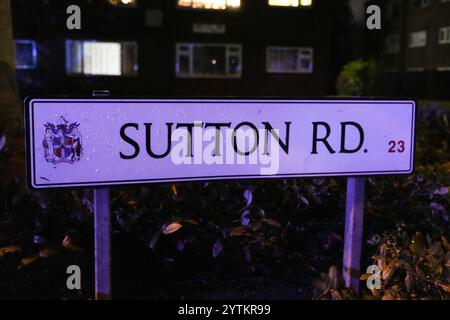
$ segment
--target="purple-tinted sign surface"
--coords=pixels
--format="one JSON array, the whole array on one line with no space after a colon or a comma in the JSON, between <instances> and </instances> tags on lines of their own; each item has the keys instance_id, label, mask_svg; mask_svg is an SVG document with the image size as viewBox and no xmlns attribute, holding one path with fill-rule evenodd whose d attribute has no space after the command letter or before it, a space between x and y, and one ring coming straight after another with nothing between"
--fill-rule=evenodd
<instances>
[{"instance_id":1,"label":"purple-tinted sign surface","mask_svg":"<svg viewBox=\"0 0 450 320\"><path fill-rule=\"evenodd\" d=\"M412 173L413 168L415 109L415 101L347 100L316 100L312 101L286 100L165 100L97 98L81 99L29 98L26 102L28 173L29 185L34 188L52 188L78 186L94 186L179 181L284 177L346 176Z\"/></svg>"}]
</instances>

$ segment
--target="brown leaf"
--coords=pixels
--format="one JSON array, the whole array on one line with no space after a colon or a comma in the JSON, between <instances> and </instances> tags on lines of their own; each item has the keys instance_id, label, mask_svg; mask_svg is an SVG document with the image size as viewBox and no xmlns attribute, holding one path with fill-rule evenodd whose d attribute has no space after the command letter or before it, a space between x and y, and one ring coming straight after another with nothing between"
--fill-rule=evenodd
<instances>
[{"instance_id":1,"label":"brown leaf","mask_svg":"<svg viewBox=\"0 0 450 320\"><path fill-rule=\"evenodd\" d=\"M382 300L400 300L401 297L400 296L395 290L387 289L382 298Z\"/></svg>"},{"instance_id":2,"label":"brown leaf","mask_svg":"<svg viewBox=\"0 0 450 320\"><path fill-rule=\"evenodd\" d=\"M413 280L411 272L408 271L405 278L405 285L407 292L410 292L412 287Z\"/></svg>"},{"instance_id":3,"label":"brown leaf","mask_svg":"<svg viewBox=\"0 0 450 320\"><path fill-rule=\"evenodd\" d=\"M450 250L450 245L447 239L445 239L447 238L443 236L442 237L441 236L442 242L444 246L447 250Z\"/></svg>"},{"instance_id":4,"label":"brown leaf","mask_svg":"<svg viewBox=\"0 0 450 320\"><path fill-rule=\"evenodd\" d=\"M272 226L277 228L281 228L281 223L276 220L272 219L264 219L263 221Z\"/></svg>"},{"instance_id":5,"label":"brown leaf","mask_svg":"<svg viewBox=\"0 0 450 320\"><path fill-rule=\"evenodd\" d=\"M361 275L360 278L361 281L365 281L372 275L368 273Z\"/></svg>"},{"instance_id":6,"label":"brown leaf","mask_svg":"<svg viewBox=\"0 0 450 320\"><path fill-rule=\"evenodd\" d=\"M178 197L178 192L175 184L171 184L170 187L170 191L171 195L176 197L177 195Z\"/></svg>"},{"instance_id":7,"label":"brown leaf","mask_svg":"<svg viewBox=\"0 0 450 320\"><path fill-rule=\"evenodd\" d=\"M438 282L439 283L435 283L445 291L449 293L450 293L450 284L446 284Z\"/></svg>"},{"instance_id":8,"label":"brown leaf","mask_svg":"<svg viewBox=\"0 0 450 320\"><path fill-rule=\"evenodd\" d=\"M7 247L0 248L0 257L2 257L7 254L19 253L21 251L21 247L15 245L11 245L9 246L5 246Z\"/></svg>"},{"instance_id":9,"label":"brown leaf","mask_svg":"<svg viewBox=\"0 0 450 320\"><path fill-rule=\"evenodd\" d=\"M379 266L381 270L385 270L387 267L386 263L384 259L378 259L378 266Z\"/></svg>"},{"instance_id":10,"label":"brown leaf","mask_svg":"<svg viewBox=\"0 0 450 320\"><path fill-rule=\"evenodd\" d=\"M138 202L137 200L130 200L126 203L129 205L134 207L137 206Z\"/></svg>"},{"instance_id":11,"label":"brown leaf","mask_svg":"<svg viewBox=\"0 0 450 320\"><path fill-rule=\"evenodd\" d=\"M312 281L312 285L316 288L322 290L320 291L325 291L327 288L327 282L320 279L316 279Z\"/></svg>"},{"instance_id":12,"label":"brown leaf","mask_svg":"<svg viewBox=\"0 0 450 320\"><path fill-rule=\"evenodd\" d=\"M438 254L439 253L440 253L442 246L441 242L437 241L435 242L434 242L432 246L428 249L429 254L434 255Z\"/></svg>"},{"instance_id":13,"label":"brown leaf","mask_svg":"<svg viewBox=\"0 0 450 320\"><path fill-rule=\"evenodd\" d=\"M374 289L376 288L370 290L372 295L377 299L381 299L381 291L383 290L378 289Z\"/></svg>"},{"instance_id":14,"label":"brown leaf","mask_svg":"<svg viewBox=\"0 0 450 320\"><path fill-rule=\"evenodd\" d=\"M388 267L382 271L382 280L386 280L385 281L392 277L393 273L394 273L395 269L394 267Z\"/></svg>"},{"instance_id":15,"label":"brown leaf","mask_svg":"<svg viewBox=\"0 0 450 320\"><path fill-rule=\"evenodd\" d=\"M337 288L338 286L339 275L338 274L338 270L336 266L331 266L328 273L328 277L329 283L332 289L333 288Z\"/></svg>"},{"instance_id":16,"label":"brown leaf","mask_svg":"<svg viewBox=\"0 0 450 320\"><path fill-rule=\"evenodd\" d=\"M369 294L363 293L363 300L369 300L373 301L371 300L375 300L378 298L374 296Z\"/></svg>"},{"instance_id":17,"label":"brown leaf","mask_svg":"<svg viewBox=\"0 0 450 320\"><path fill-rule=\"evenodd\" d=\"M384 257L386 249L386 243L383 243L380 247L380 256Z\"/></svg>"},{"instance_id":18,"label":"brown leaf","mask_svg":"<svg viewBox=\"0 0 450 320\"><path fill-rule=\"evenodd\" d=\"M179 230L183 226L178 222L174 222L164 225L161 229L162 233L166 235L169 235Z\"/></svg>"},{"instance_id":19,"label":"brown leaf","mask_svg":"<svg viewBox=\"0 0 450 320\"><path fill-rule=\"evenodd\" d=\"M424 255L425 251L424 244L424 240L422 235L420 232L416 232L410 245L410 250L411 250L413 254L420 256Z\"/></svg>"},{"instance_id":20,"label":"brown leaf","mask_svg":"<svg viewBox=\"0 0 450 320\"><path fill-rule=\"evenodd\" d=\"M57 254L59 252L56 249L48 247L49 248L45 248L39 251L39 257L44 258L46 258Z\"/></svg>"},{"instance_id":21,"label":"brown leaf","mask_svg":"<svg viewBox=\"0 0 450 320\"><path fill-rule=\"evenodd\" d=\"M199 226L199 222L193 219L184 219L183 222L198 226Z\"/></svg>"},{"instance_id":22,"label":"brown leaf","mask_svg":"<svg viewBox=\"0 0 450 320\"><path fill-rule=\"evenodd\" d=\"M251 227L252 231L256 231L260 229L262 227L263 223L260 221L255 222L254 225L253 223Z\"/></svg>"},{"instance_id":23,"label":"brown leaf","mask_svg":"<svg viewBox=\"0 0 450 320\"><path fill-rule=\"evenodd\" d=\"M330 291L333 298L337 300L343 300L343 299L342 295L339 290L333 289Z\"/></svg>"},{"instance_id":24,"label":"brown leaf","mask_svg":"<svg viewBox=\"0 0 450 320\"><path fill-rule=\"evenodd\" d=\"M393 294L391 294L393 293L389 291L387 292L382 296L381 300L395 300L395 298Z\"/></svg>"},{"instance_id":25,"label":"brown leaf","mask_svg":"<svg viewBox=\"0 0 450 320\"><path fill-rule=\"evenodd\" d=\"M74 244L71 236L70 235L66 235L63 240L62 242L62 246L66 249L72 251L82 251L82 249Z\"/></svg>"},{"instance_id":26,"label":"brown leaf","mask_svg":"<svg viewBox=\"0 0 450 320\"><path fill-rule=\"evenodd\" d=\"M21 264L17 267L20 268L31 264L40 258L38 254L32 254L34 255L27 256L21 259Z\"/></svg>"},{"instance_id":27,"label":"brown leaf","mask_svg":"<svg viewBox=\"0 0 450 320\"><path fill-rule=\"evenodd\" d=\"M247 228L243 226L239 226L239 227L232 228L230 231L230 236L241 236L247 233Z\"/></svg>"}]
</instances>

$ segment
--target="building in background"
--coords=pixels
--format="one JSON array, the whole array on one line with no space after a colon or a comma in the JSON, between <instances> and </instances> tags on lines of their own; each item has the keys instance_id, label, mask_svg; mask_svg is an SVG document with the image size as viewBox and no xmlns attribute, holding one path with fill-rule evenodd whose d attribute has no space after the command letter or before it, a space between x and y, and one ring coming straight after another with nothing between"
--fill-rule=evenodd
<instances>
[{"instance_id":1,"label":"building in background","mask_svg":"<svg viewBox=\"0 0 450 320\"><path fill-rule=\"evenodd\" d=\"M380 5L382 12L382 28L380 32L367 31L367 46L373 54L379 57L382 69L381 88L381 93L387 96L408 96L427 99L450 99L450 0L381 0L377 1L367 1L368 5L374 3Z\"/></svg>"},{"instance_id":2,"label":"building in background","mask_svg":"<svg viewBox=\"0 0 450 320\"><path fill-rule=\"evenodd\" d=\"M317 96L333 93L337 64L333 59L333 45L338 31L333 25L336 10L333 5L337 1L321 0L155 0L149 1L127 0L79 1L49 0L17 0L12 2L18 79L22 94L86 94L95 89L108 89L115 94L130 94L184 96ZM82 8L82 30L66 30L66 7L75 3Z\"/></svg>"}]
</instances>

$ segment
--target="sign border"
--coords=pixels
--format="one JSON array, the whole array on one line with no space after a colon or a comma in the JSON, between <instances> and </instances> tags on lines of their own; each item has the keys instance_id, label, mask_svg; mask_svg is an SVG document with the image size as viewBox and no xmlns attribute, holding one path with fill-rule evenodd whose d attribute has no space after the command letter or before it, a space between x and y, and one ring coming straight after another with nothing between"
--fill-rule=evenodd
<instances>
[{"instance_id":1,"label":"sign border","mask_svg":"<svg viewBox=\"0 0 450 320\"><path fill-rule=\"evenodd\" d=\"M404 99L398 98L394 99L374 98L326 98L312 99L308 98L274 97L243 98L231 97L189 97L185 98L163 97L141 97L101 96L97 97L87 96L30 96L25 98L24 103L25 138L26 172L27 184L29 188L37 190L57 188L78 188L124 186L129 186L143 184L168 183L175 182L216 181L238 180L255 180L299 178L328 177L351 177L391 175L409 175L415 170L415 146L417 114L417 104L415 99ZM147 103L151 102L176 103L182 102L187 103L211 102L230 103L246 102L251 103L257 102L262 103L283 103L287 104L298 103L309 103L313 104L337 102L345 102L351 104L377 104L381 103L392 104L412 104L411 142L409 170L345 172L336 172L276 175L228 175L177 178L157 179L122 180L116 181L59 183L40 185L36 183L35 170L31 171L31 164L35 165L35 154L34 139L30 139L34 131L34 121L30 122L34 117L34 100L46 103L69 103L75 100L84 100L77 103L97 103L120 102Z\"/></svg>"}]
</instances>

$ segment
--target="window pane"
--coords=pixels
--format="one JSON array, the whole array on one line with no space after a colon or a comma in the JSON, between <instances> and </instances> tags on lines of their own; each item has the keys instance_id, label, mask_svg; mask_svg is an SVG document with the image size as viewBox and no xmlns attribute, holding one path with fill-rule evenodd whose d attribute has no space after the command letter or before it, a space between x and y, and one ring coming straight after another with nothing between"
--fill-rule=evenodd
<instances>
[{"instance_id":1,"label":"window pane","mask_svg":"<svg viewBox=\"0 0 450 320\"><path fill-rule=\"evenodd\" d=\"M441 44L445 44L450 43L450 26L448 27L446 27L440 28L439 33L439 43Z\"/></svg>"},{"instance_id":2,"label":"window pane","mask_svg":"<svg viewBox=\"0 0 450 320\"><path fill-rule=\"evenodd\" d=\"M17 69L32 69L36 67L37 52L36 48L36 44L34 41L24 40L15 40L15 60Z\"/></svg>"},{"instance_id":3,"label":"window pane","mask_svg":"<svg viewBox=\"0 0 450 320\"><path fill-rule=\"evenodd\" d=\"M137 55L137 44L133 42L126 42L121 44L121 50L122 62L121 60L122 66L121 71L122 75L133 76L133 75L137 75L138 70Z\"/></svg>"},{"instance_id":4,"label":"window pane","mask_svg":"<svg viewBox=\"0 0 450 320\"><path fill-rule=\"evenodd\" d=\"M236 78L240 77L242 68L241 61L241 46L233 44L195 44L181 43L176 45L176 72L177 76L186 77L213 78L221 77L222 78Z\"/></svg>"},{"instance_id":5,"label":"window pane","mask_svg":"<svg viewBox=\"0 0 450 320\"><path fill-rule=\"evenodd\" d=\"M409 47L421 47L426 45L427 38L427 34L426 31L420 31L418 32L414 32L410 34L409 45Z\"/></svg>"},{"instance_id":6,"label":"window pane","mask_svg":"<svg viewBox=\"0 0 450 320\"><path fill-rule=\"evenodd\" d=\"M129 7L136 7L137 3L137 0L108 0L109 3L114 6Z\"/></svg>"},{"instance_id":7,"label":"window pane","mask_svg":"<svg viewBox=\"0 0 450 320\"><path fill-rule=\"evenodd\" d=\"M218 9L222 10L227 9L235 9L240 7L240 0L178 0L178 6L183 7L188 7L196 9Z\"/></svg>"},{"instance_id":8,"label":"window pane","mask_svg":"<svg viewBox=\"0 0 450 320\"><path fill-rule=\"evenodd\" d=\"M194 69L193 71L195 74L218 75L225 75L226 71L225 56L225 47L213 46L195 46L194 49L194 61L193 65Z\"/></svg>"},{"instance_id":9,"label":"window pane","mask_svg":"<svg viewBox=\"0 0 450 320\"><path fill-rule=\"evenodd\" d=\"M84 67L83 68L84 74L91 75L121 75L121 47L120 43L96 42L85 42L83 49L84 53L83 62Z\"/></svg>"},{"instance_id":10,"label":"window pane","mask_svg":"<svg viewBox=\"0 0 450 320\"><path fill-rule=\"evenodd\" d=\"M269 47L267 50L267 71L273 73L311 73L313 69L313 62L312 49L297 48L289 47Z\"/></svg>"},{"instance_id":11,"label":"window pane","mask_svg":"<svg viewBox=\"0 0 450 320\"><path fill-rule=\"evenodd\" d=\"M233 75L240 74L241 72L240 58L237 56L230 56L229 59L229 68L228 73Z\"/></svg>"},{"instance_id":12,"label":"window pane","mask_svg":"<svg viewBox=\"0 0 450 320\"><path fill-rule=\"evenodd\" d=\"M275 71L294 71L298 69L298 50L292 49L275 48L268 51L268 69Z\"/></svg>"},{"instance_id":13,"label":"window pane","mask_svg":"<svg viewBox=\"0 0 450 320\"><path fill-rule=\"evenodd\" d=\"M83 41L72 41L68 40L66 43L66 72L69 74L83 74Z\"/></svg>"},{"instance_id":14,"label":"window pane","mask_svg":"<svg viewBox=\"0 0 450 320\"><path fill-rule=\"evenodd\" d=\"M300 64L300 68L303 70L310 70L311 66L311 60L308 58L302 58Z\"/></svg>"},{"instance_id":15,"label":"window pane","mask_svg":"<svg viewBox=\"0 0 450 320\"><path fill-rule=\"evenodd\" d=\"M397 35L390 35L386 37L385 42L385 51L386 53L391 54L398 53L400 50L400 37Z\"/></svg>"},{"instance_id":16,"label":"window pane","mask_svg":"<svg viewBox=\"0 0 450 320\"><path fill-rule=\"evenodd\" d=\"M189 55L181 55L180 54L177 68L178 68L177 72L180 74L190 75L190 60Z\"/></svg>"},{"instance_id":17,"label":"window pane","mask_svg":"<svg viewBox=\"0 0 450 320\"><path fill-rule=\"evenodd\" d=\"M66 73L71 74L100 75L117 76L121 75L130 76L134 76L138 74L137 46L137 42L102 42L79 40L66 40Z\"/></svg>"},{"instance_id":18,"label":"window pane","mask_svg":"<svg viewBox=\"0 0 450 320\"><path fill-rule=\"evenodd\" d=\"M311 6L312 4L312 0L268 0L269 5L272 6L279 6L292 7L307 6Z\"/></svg>"}]
</instances>

